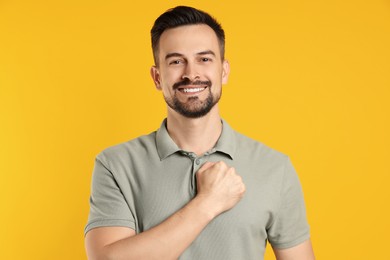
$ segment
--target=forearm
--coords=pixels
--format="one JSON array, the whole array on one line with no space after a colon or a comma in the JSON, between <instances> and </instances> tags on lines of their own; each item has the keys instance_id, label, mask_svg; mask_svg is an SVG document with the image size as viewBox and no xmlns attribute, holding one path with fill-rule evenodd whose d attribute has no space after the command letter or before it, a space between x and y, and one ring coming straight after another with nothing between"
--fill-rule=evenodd
<instances>
[{"instance_id":1,"label":"forearm","mask_svg":"<svg viewBox=\"0 0 390 260\"><path fill-rule=\"evenodd\" d=\"M160 224L150 229L139 234L135 234L134 230L122 227L105 227L93 229L86 234L86 246L87 254L90 260L113 259L117 260L124 259L177 259L202 231L206 227L209 222L221 213L230 209L235 206L242 197L245 191L245 187L240 176L235 171L233 167L228 167L225 163L221 162L213 163L207 162L197 171L197 196L185 206Z\"/></svg>"},{"instance_id":2,"label":"forearm","mask_svg":"<svg viewBox=\"0 0 390 260\"><path fill-rule=\"evenodd\" d=\"M160 224L151 229L139 234L113 243L105 246L103 250L106 259L177 259L190 244L191 244L204 228L215 216L207 211L203 199L195 198L184 207Z\"/></svg>"}]
</instances>

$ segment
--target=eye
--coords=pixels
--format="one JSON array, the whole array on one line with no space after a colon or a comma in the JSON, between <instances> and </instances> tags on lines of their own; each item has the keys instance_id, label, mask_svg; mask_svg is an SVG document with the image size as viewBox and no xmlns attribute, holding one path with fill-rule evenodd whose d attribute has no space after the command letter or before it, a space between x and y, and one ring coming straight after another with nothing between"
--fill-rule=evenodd
<instances>
[{"instance_id":1,"label":"eye","mask_svg":"<svg viewBox=\"0 0 390 260\"><path fill-rule=\"evenodd\" d=\"M211 59L206 57L202 58L201 59L202 62L207 62L211 61Z\"/></svg>"},{"instance_id":2,"label":"eye","mask_svg":"<svg viewBox=\"0 0 390 260\"><path fill-rule=\"evenodd\" d=\"M181 60L174 60L168 63L171 65L177 65L183 63L183 61Z\"/></svg>"}]
</instances>

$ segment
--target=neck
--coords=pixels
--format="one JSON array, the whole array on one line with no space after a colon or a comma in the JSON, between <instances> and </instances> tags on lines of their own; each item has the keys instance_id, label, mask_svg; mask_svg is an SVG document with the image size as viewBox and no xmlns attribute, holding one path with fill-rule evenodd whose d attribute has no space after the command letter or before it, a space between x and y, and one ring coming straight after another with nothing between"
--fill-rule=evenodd
<instances>
[{"instance_id":1,"label":"neck","mask_svg":"<svg viewBox=\"0 0 390 260\"><path fill-rule=\"evenodd\" d=\"M167 129L170 136L180 149L191 152L193 152L199 156L203 154L212 148L213 148L221 134L222 130L221 118L219 114L218 105L215 105L209 113L203 117L199 118L187 118L168 108L167 125Z\"/></svg>"}]
</instances>

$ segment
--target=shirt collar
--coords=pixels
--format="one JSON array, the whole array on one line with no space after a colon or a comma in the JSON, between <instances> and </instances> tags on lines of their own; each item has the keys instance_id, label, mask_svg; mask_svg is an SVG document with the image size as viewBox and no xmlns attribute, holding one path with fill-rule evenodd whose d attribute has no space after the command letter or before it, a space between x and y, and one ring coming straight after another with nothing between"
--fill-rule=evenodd
<instances>
[{"instance_id":1,"label":"shirt collar","mask_svg":"<svg viewBox=\"0 0 390 260\"><path fill-rule=\"evenodd\" d=\"M233 129L229 126L227 122L222 119L222 132L214 148L205 154L210 154L216 151L223 153L229 156L233 160L235 154L236 146L236 142L235 133ZM161 160L163 160L172 154L177 152L181 150L172 139L169 135L166 126L167 119L164 119L160 127L157 131L156 136L156 141L157 151Z\"/></svg>"},{"instance_id":2,"label":"shirt collar","mask_svg":"<svg viewBox=\"0 0 390 260\"><path fill-rule=\"evenodd\" d=\"M167 119L164 119L160 127L157 131L156 136L156 141L157 151L161 160L163 160L170 155L180 150L179 148L169 135L166 126Z\"/></svg>"},{"instance_id":3,"label":"shirt collar","mask_svg":"<svg viewBox=\"0 0 390 260\"><path fill-rule=\"evenodd\" d=\"M223 125L222 132L214 148L215 150L226 154L227 155L233 160L235 155L236 145L236 139L235 132L225 120L221 119Z\"/></svg>"}]
</instances>

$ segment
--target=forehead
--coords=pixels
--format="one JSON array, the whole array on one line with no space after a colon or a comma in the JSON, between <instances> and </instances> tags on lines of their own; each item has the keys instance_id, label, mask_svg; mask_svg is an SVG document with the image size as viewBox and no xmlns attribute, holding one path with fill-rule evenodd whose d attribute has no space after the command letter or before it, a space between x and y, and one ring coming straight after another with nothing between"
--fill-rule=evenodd
<instances>
[{"instance_id":1,"label":"forehead","mask_svg":"<svg viewBox=\"0 0 390 260\"><path fill-rule=\"evenodd\" d=\"M163 32L160 38L159 47L159 54L160 58L165 56L166 54L175 52L176 53L180 53L184 55L192 55L206 50L210 50L214 52L219 58L220 52L218 38L212 28L204 24L198 25L187 25L169 29Z\"/></svg>"}]
</instances>

